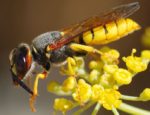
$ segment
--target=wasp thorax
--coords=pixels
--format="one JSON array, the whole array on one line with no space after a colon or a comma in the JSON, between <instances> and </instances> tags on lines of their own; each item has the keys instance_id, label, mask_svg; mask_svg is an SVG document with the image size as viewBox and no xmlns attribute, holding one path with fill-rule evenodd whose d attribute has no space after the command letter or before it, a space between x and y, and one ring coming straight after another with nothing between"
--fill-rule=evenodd
<instances>
[{"instance_id":1,"label":"wasp thorax","mask_svg":"<svg viewBox=\"0 0 150 115\"><path fill-rule=\"evenodd\" d=\"M19 78L20 79L22 79L30 68L32 63L32 56L30 51L30 47L26 44L23 43L21 44L16 48L12 50L9 56L10 64L10 68L14 78L14 76L15 76Z\"/></svg>"}]
</instances>

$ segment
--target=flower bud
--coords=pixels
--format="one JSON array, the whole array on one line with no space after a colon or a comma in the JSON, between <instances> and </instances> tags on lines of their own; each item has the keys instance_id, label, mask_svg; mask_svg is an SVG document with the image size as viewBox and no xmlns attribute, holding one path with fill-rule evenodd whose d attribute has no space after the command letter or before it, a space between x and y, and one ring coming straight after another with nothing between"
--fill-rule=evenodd
<instances>
[{"instance_id":1,"label":"flower bud","mask_svg":"<svg viewBox=\"0 0 150 115\"><path fill-rule=\"evenodd\" d=\"M98 84L92 86L92 100L97 101L98 101L103 94L104 90L104 88L100 85L96 85Z\"/></svg>"},{"instance_id":2,"label":"flower bud","mask_svg":"<svg viewBox=\"0 0 150 115\"><path fill-rule=\"evenodd\" d=\"M101 59L104 63L111 64L118 64L118 59L120 55L118 51L113 49L111 50L107 51L109 52L104 53L101 55Z\"/></svg>"},{"instance_id":3,"label":"flower bud","mask_svg":"<svg viewBox=\"0 0 150 115\"><path fill-rule=\"evenodd\" d=\"M150 61L150 50L143 50L141 54L141 57L144 58L149 59Z\"/></svg>"},{"instance_id":4,"label":"flower bud","mask_svg":"<svg viewBox=\"0 0 150 115\"><path fill-rule=\"evenodd\" d=\"M99 71L98 71L94 69L94 70L91 71L89 77L90 82L94 83L98 83L97 82L99 78Z\"/></svg>"},{"instance_id":5,"label":"flower bud","mask_svg":"<svg viewBox=\"0 0 150 115\"><path fill-rule=\"evenodd\" d=\"M49 92L55 92L58 88L60 86L57 82L53 81L52 81L48 84L47 89Z\"/></svg>"},{"instance_id":6,"label":"flower bud","mask_svg":"<svg viewBox=\"0 0 150 115\"><path fill-rule=\"evenodd\" d=\"M74 104L73 102L64 98L56 98L54 102L54 109L58 111L60 111L64 113L69 110L72 109L72 108Z\"/></svg>"},{"instance_id":7,"label":"flower bud","mask_svg":"<svg viewBox=\"0 0 150 115\"><path fill-rule=\"evenodd\" d=\"M118 68L118 66L116 65L106 65L108 64L104 65L103 70L104 68L104 71L110 74L113 74Z\"/></svg>"},{"instance_id":8,"label":"flower bud","mask_svg":"<svg viewBox=\"0 0 150 115\"><path fill-rule=\"evenodd\" d=\"M69 77L63 82L62 88L64 91L68 91L74 89L76 85L76 81L75 77L71 77L73 76Z\"/></svg>"},{"instance_id":9,"label":"flower bud","mask_svg":"<svg viewBox=\"0 0 150 115\"><path fill-rule=\"evenodd\" d=\"M149 101L150 99L150 88L145 88L144 90L140 95L140 99L144 101Z\"/></svg>"}]
</instances>

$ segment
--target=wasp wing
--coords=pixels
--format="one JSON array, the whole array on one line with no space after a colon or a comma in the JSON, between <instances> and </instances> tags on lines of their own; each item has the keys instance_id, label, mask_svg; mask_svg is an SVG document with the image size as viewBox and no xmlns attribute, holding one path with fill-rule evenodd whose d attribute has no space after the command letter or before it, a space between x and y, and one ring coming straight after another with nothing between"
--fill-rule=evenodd
<instances>
[{"instance_id":1,"label":"wasp wing","mask_svg":"<svg viewBox=\"0 0 150 115\"><path fill-rule=\"evenodd\" d=\"M64 29L60 30L62 33L62 38L54 43L55 44L51 44L50 47L52 49L56 49L70 42L77 36L83 33L84 32L85 32L92 29L93 28L99 26L104 25L112 21L114 21L121 18L125 18L129 16L139 9L140 7L139 3L137 2L133 2L135 3L124 4L126 5L121 5L117 7L113 8L110 10L99 15L91 17L83 21L73 25Z\"/></svg>"}]
</instances>

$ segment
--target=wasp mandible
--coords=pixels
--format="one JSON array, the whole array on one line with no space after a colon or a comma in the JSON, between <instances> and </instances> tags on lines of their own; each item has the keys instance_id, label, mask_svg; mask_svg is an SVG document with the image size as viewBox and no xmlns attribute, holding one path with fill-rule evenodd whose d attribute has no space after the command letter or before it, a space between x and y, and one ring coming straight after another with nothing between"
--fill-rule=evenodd
<instances>
[{"instance_id":1,"label":"wasp mandible","mask_svg":"<svg viewBox=\"0 0 150 115\"><path fill-rule=\"evenodd\" d=\"M17 47L12 50L9 56L10 66L10 70L12 74L13 83L16 85L20 85L23 88L30 94L33 96L31 97L36 97L38 93L37 86L38 88L38 80L41 79L45 79L48 75L51 65L55 64L58 65L66 60L68 64L72 63L68 60L74 56L83 56L88 53L101 53L92 46L97 45L106 44L119 39L123 37L136 30L140 29L140 26L136 22L131 19L127 18L129 16L139 9L140 7L138 2L133 2L135 3L124 4L126 5L121 5L101 14L89 18L76 24L70 26L66 28L56 31L52 31L44 33L34 38L31 45L24 43L19 44ZM36 76L34 83L33 90L30 89L24 82L24 80L29 78L33 76Z\"/></svg>"}]
</instances>

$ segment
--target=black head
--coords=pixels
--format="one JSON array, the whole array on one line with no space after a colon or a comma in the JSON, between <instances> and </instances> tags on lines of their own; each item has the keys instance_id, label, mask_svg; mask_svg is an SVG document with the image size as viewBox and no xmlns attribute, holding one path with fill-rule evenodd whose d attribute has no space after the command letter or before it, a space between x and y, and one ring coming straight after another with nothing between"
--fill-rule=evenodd
<instances>
[{"instance_id":1,"label":"black head","mask_svg":"<svg viewBox=\"0 0 150 115\"><path fill-rule=\"evenodd\" d=\"M12 74L12 77L14 85L19 85L23 87L24 89L28 90L28 91L28 92L32 93L32 91L29 91L30 90L21 80L23 79L26 73L27 73L31 66L32 62L32 57L29 45L23 43L21 44L17 47L13 49L10 53L9 58L10 66L10 70Z\"/></svg>"}]
</instances>

